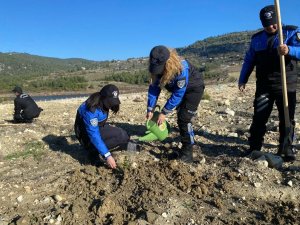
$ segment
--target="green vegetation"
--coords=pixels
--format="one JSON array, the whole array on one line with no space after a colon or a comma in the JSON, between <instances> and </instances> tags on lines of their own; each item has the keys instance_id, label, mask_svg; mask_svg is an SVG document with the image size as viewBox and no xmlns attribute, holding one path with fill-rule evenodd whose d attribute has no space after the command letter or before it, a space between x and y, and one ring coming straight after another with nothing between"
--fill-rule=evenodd
<instances>
[{"instance_id":1,"label":"green vegetation","mask_svg":"<svg viewBox=\"0 0 300 225\"><path fill-rule=\"evenodd\" d=\"M145 84L149 83L149 75L148 71L144 70L142 71L136 71L132 73L128 72L118 73L111 75L105 77L105 80L110 81L123 82L133 84Z\"/></svg>"},{"instance_id":2,"label":"green vegetation","mask_svg":"<svg viewBox=\"0 0 300 225\"><path fill-rule=\"evenodd\" d=\"M24 149L23 151L17 152L10 154L5 157L6 160L12 160L20 158L25 158L32 157L36 160L40 160L41 158L45 153L44 149L44 145L42 142L36 141L34 142L29 142L25 144Z\"/></svg>"},{"instance_id":3,"label":"green vegetation","mask_svg":"<svg viewBox=\"0 0 300 225\"><path fill-rule=\"evenodd\" d=\"M86 89L88 85L88 82L84 77L80 76L75 76L67 77L63 76L65 77L60 77L53 79L49 79L32 81L28 83L28 89L33 90L56 90L60 91L64 90L65 91Z\"/></svg>"},{"instance_id":4,"label":"green vegetation","mask_svg":"<svg viewBox=\"0 0 300 225\"><path fill-rule=\"evenodd\" d=\"M147 69L148 65L148 58L132 58L125 60L120 60L102 61L100 62L82 59L62 59L32 55L23 53L0 53L0 92L9 92L16 85L21 85L27 92L54 91L80 91L96 87L104 81L111 81L122 82L139 85L148 83L149 77ZM196 42L186 47L176 49L180 55L189 60L197 68L205 68L204 76L206 80L211 80L224 82L228 76L228 73L235 72L240 69L244 55L249 45L251 37L257 31L248 31L231 33L214 37L210 37Z\"/></svg>"},{"instance_id":5,"label":"green vegetation","mask_svg":"<svg viewBox=\"0 0 300 225\"><path fill-rule=\"evenodd\" d=\"M211 100L211 96L209 95L207 91L204 91L202 98L202 100Z\"/></svg>"}]
</instances>

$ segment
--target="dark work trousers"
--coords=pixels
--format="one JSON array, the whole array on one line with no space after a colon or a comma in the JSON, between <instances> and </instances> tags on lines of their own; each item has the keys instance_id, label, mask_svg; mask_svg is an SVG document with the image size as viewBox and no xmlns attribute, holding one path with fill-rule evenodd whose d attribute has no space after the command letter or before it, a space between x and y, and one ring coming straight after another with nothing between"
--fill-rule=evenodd
<instances>
[{"instance_id":1,"label":"dark work trousers","mask_svg":"<svg viewBox=\"0 0 300 225\"><path fill-rule=\"evenodd\" d=\"M124 129L117 127L110 126L109 124L104 124L103 126L99 126L100 132L101 137L104 142L109 150L113 149L117 147L126 147L129 140L130 139L127 133ZM74 126L76 135L77 138L84 147L84 148L92 153L94 153L98 154L98 152L96 148L91 142L87 134L83 121L80 117L79 113L77 113L75 124Z\"/></svg>"},{"instance_id":2,"label":"dark work trousers","mask_svg":"<svg viewBox=\"0 0 300 225\"><path fill-rule=\"evenodd\" d=\"M178 124L181 137L182 147L183 148L194 144L194 134L192 126L192 119L197 113L197 109L202 97L204 91L204 87L200 87L195 90L191 90L186 92L181 103L178 108L177 115L177 122Z\"/></svg>"},{"instance_id":3,"label":"dark work trousers","mask_svg":"<svg viewBox=\"0 0 300 225\"><path fill-rule=\"evenodd\" d=\"M117 147L127 145L127 142L128 144L130 138L129 137L127 133L124 129L117 127L110 126L109 124L105 124L105 125L100 127L100 132L102 139L106 145L109 150L110 148L110 150Z\"/></svg>"},{"instance_id":4,"label":"dark work trousers","mask_svg":"<svg viewBox=\"0 0 300 225\"><path fill-rule=\"evenodd\" d=\"M279 140L279 144L283 143L285 135L286 135L284 113L283 97L281 93L272 93L270 92L266 93L256 92L255 96L254 105L254 114L252 123L250 129L249 145L251 150L260 150L263 142L266 131L266 125L269 117L272 111L274 103L276 104L279 116L279 131L280 135ZM292 129L290 133L292 140L294 135L294 127L295 123L294 118L296 103L296 92L288 92L288 101L290 122L292 126Z\"/></svg>"},{"instance_id":5,"label":"dark work trousers","mask_svg":"<svg viewBox=\"0 0 300 225\"><path fill-rule=\"evenodd\" d=\"M22 112L19 114L15 114L14 117L14 122L17 123L31 123L33 122L33 118L27 118L25 114Z\"/></svg>"}]
</instances>

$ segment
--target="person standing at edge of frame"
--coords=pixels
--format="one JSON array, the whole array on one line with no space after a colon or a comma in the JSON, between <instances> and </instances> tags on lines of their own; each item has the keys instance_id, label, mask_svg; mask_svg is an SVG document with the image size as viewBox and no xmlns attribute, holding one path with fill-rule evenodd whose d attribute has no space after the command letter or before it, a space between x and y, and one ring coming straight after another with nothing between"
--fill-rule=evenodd
<instances>
[{"instance_id":1,"label":"person standing at edge of frame","mask_svg":"<svg viewBox=\"0 0 300 225\"><path fill-rule=\"evenodd\" d=\"M247 52L244 59L244 63L241 71L238 86L240 91L244 91L249 77L256 66L256 90L254 102L254 111L253 120L250 129L249 143L250 147L247 153L256 150L260 151L262 146L266 129L266 124L271 113L275 101L279 115L279 146L277 154L282 156L284 145L284 139L286 135L291 135L292 141L294 137L294 127L295 123L294 118L296 103L296 96L297 76L296 65L300 58L300 31L298 27L294 26L282 26L284 41L284 45L279 45L279 41L277 17L274 5L269 5L261 9L259 16L264 29L252 36L249 50ZM290 121L292 128L290 134L286 134L285 127L284 110L281 78L280 55L285 55L285 63L287 83L289 112ZM289 143L288 149L283 156L286 161L292 161L296 159L295 151L291 143Z\"/></svg>"},{"instance_id":2,"label":"person standing at edge of frame","mask_svg":"<svg viewBox=\"0 0 300 225\"><path fill-rule=\"evenodd\" d=\"M175 49L170 49L161 45L153 48L150 53L149 63L149 71L151 75L151 84L149 85L148 94L147 113L146 118L151 119L153 115L153 111L161 91L161 87L165 87L171 94L170 98L167 101L158 117L157 123L162 124L165 120L167 115L177 108L177 123L179 127L181 138L182 146L181 150L178 154L180 160L189 163L193 162L193 156L194 134L191 121L194 116L196 115L198 106L202 97L204 90L203 75L195 69L193 65L186 60L181 58L177 53Z\"/></svg>"}]
</instances>

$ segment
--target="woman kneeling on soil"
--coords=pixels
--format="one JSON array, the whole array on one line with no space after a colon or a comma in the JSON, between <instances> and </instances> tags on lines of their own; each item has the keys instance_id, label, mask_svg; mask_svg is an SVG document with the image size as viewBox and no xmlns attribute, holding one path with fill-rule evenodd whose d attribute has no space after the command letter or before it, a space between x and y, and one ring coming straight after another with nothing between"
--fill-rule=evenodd
<instances>
[{"instance_id":1,"label":"woman kneeling on soil","mask_svg":"<svg viewBox=\"0 0 300 225\"><path fill-rule=\"evenodd\" d=\"M120 103L119 96L119 90L115 85L109 84L102 88L99 92L94 93L78 108L74 127L77 138L84 147L88 150L90 154L91 160L97 160L98 153L105 158L110 168L116 168L116 163L109 150L110 149L123 146L127 146L129 141L129 137L126 131L120 128L111 126L106 123L110 109L115 115L119 110Z\"/></svg>"}]
</instances>

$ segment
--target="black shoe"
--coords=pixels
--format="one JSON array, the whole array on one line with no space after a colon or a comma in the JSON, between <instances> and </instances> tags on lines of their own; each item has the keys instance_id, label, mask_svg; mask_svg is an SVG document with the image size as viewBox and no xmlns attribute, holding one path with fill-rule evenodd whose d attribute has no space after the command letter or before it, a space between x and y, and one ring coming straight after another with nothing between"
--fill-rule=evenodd
<instances>
[{"instance_id":1,"label":"black shoe","mask_svg":"<svg viewBox=\"0 0 300 225\"><path fill-rule=\"evenodd\" d=\"M294 148L292 147L294 146L290 146L286 149L286 153L285 151L283 158L285 162L291 162L296 160L296 152Z\"/></svg>"},{"instance_id":2,"label":"black shoe","mask_svg":"<svg viewBox=\"0 0 300 225\"><path fill-rule=\"evenodd\" d=\"M284 146L281 144L280 143L278 150L277 155L282 157L285 162L289 162L297 160L296 159L296 152L295 148L291 145Z\"/></svg>"},{"instance_id":3,"label":"black shoe","mask_svg":"<svg viewBox=\"0 0 300 225\"><path fill-rule=\"evenodd\" d=\"M192 163L193 161L193 146L191 145L187 145L189 146L183 146L181 150L179 160L180 160L186 163Z\"/></svg>"}]
</instances>

